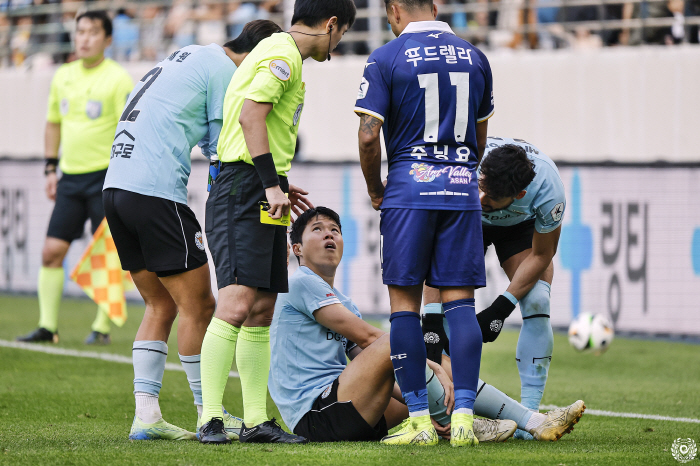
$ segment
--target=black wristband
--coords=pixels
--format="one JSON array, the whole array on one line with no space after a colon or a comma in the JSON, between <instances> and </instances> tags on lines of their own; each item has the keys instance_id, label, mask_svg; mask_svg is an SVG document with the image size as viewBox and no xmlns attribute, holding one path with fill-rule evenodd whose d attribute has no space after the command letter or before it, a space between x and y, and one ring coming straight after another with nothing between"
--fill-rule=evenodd
<instances>
[{"instance_id":1,"label":"black wristband","mask_svg":"<svg viewBox=\"0 0 700 466\"><path fill-rule=\"evenodd\" d=\"M280 185L272 154L270 153L266 153L252 158L253 163L265 189Z\"/></svg>"},{"instance_id":2,"label":"black wristband","mask_svg":"<svg viewBox=\"0 0 700 466\"><path fill-rule=\"evenodd\" d=\"M47 168L50 166L54 166L55 168L58 164L60 159L56 158L46 158L45 160L45 164Z\"/></svg>"}]
</instances>

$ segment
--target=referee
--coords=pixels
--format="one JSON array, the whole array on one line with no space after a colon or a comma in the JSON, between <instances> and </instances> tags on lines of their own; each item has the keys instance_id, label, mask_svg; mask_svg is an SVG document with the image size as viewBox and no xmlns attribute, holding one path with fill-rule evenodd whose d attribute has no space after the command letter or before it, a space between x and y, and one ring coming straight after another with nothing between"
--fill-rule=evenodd
<instances>
[{"instance_id":1,"label":"referee","mask_svg":"<svg viewBox=\"0 0 700 466\"><path fill-rule=\"evenodd\" d=\"M104 56L104 51L112 43L112 22L105 12L90 11L77 16L75 39L77 61L60 66L52 81L49 99L45 133L46 181L47 198L55 202L42 253L42 264L38 280L38 293L40 312L39 328L16 340L30 342L58 342L58 314L62 296L65 274L62 264L72 241L82 236L86 220L90 218L92 233L96 230L104 217L102 202L102 189L116 127L127 98L133 87L132 79L121 66ZM106 313L98 308L92 331L85 341L86 344L109 344L110 320ZM57 167L64 174L58 180ZM58 159L59 145L62 149L62 158Z\"/></svg>"},{"instance_id":2,"label":"referee","mask_svg":"<svg viewBox=\"0 0 700 466\"><path fill-rule=\"evenodd\" d=\"M305 443L307 439L284 432L274 420L268 420L266 407L270 354L269 331L277 294L288 292L286 228L284 224L270 225L268 221L289 215L290 208L305 208L308 204L303 195L307 193L288 184L287 177L293 156L306 89L302 77L302 61L310 57L319 62L325 61L354 21L356 12L353 0L296 0L291 28L285 33L278 33L260 42L237 71L228 87L224 102L223 127L219 138L218 151L223 167L210 193L206 208L206 236L214 260L219 291L217 309L202 344L201 365L203 409L200 439L203 443L226 443L226 438L220 418L222 399L234 355L241 382L245 420L239 438L241 442L270 443ZM267 202L268 212L261 211Z\"/></svg>"}]
</instances>

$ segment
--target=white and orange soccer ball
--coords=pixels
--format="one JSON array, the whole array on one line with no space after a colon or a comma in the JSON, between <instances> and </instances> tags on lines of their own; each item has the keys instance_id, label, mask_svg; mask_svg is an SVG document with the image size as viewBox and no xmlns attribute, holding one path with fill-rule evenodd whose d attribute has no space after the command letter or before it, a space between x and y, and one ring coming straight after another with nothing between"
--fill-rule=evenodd
<instances>
[{"instance_id":1,"label":"white and orange soccer ball","mask_svg":"<svg viewBox=\"0 0 700 466\"><path fill-rule=\"evenodd\" d=\"M612 324L608 318L599 314L581 313L570 325L568 333L568 338L571 345L578 351L592 351L600 354L606 351L609 347L614 337L614 330Z\"/></svg>"}]
</instances>

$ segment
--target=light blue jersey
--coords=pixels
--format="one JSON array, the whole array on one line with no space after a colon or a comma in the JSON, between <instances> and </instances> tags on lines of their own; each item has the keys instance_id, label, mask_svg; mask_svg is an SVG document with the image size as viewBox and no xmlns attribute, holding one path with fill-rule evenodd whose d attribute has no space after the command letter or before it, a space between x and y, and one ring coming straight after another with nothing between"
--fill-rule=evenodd
<instances>
[{"instance_id":1,"label":"light blue jersey","mask_svg":"<svg viewBox=\"0 0 700 466\"><path fill-rule=\"evenodd\" d=\"M521 199L517 199L505 209L489 212L482 212L482 224L490 226L512 226L531 219L535 219L535 230L540 233L549 233L561 225L566 205L564 186L555 163L537 148L531 144L519 139L488 137L484 159L488 156L489 152L495 148L508 144L514 144L522 147L527 153L530 160L534 162L536 175L532 182L526 188L526 195ZM479 170L476 175L481 175Z\"/></svg>"},{"instance_id":2,"label":"light blue jersey","mask_svg":"<svg viewBox=\"0 0 700 466\"><path fill-rule=\"evenodd\" d=\"M143 77L132 92L117 127L104 188L116 188L186 204L188 179L191 171L190 152L198 142L204 155L208 157L215 155L223 118L223 102L227 87L236 69L235 65L220 46L212 44L207 46L191 45L176 51L150 71Z\"/></svg>"},{"instance_id":3,"label":"light blue jersey","mask_svg":"<svg viewBox=\"0 0 700 466\"><path fill-rule=\"evenodd\" d=\"M289 280L289 293L278 295L270 334L271 356L270 373L268 387L271 396L278 408L286 425L293 430L299 421L311 408L314 402L333 382L340 375L347 365L346 352L353 348L346 348L348 343L346 338L330 330L317 322L314 316L316 310L334 304L341 304L361 318L360 313L350 299L340 293L308 268L301 265Z\"/></svg>"}]
</instances>

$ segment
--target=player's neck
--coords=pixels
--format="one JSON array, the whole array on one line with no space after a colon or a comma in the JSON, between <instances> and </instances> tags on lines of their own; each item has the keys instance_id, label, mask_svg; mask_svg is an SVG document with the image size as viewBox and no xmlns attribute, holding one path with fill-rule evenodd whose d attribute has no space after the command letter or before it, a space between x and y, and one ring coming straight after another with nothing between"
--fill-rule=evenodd
<instances>
[{"instance_id":1,"label":"player's neck","mask_svg":"<svg viewBox=\"0 0 700 466\"><path fill-rule=\"evenodd\" d=\"M224 50L227 56L233 61L236 66L236 67L240 67L241 64L245 58L248 54L248 52L244 53L238 53L234 52L226 47L224 47Z\"/></svg>"},{"instance_id":2,"label":"player's neck","mask_svg":"<svg viewBox=\"0 0 700 466\"><path fill-rule=\"evenodd\" d=\"M100 65L105 59L104 53L100 55L95 57L91 57L83 58L82 61L82 66L87 69L91 69L96 67Z\"/></svg>"},{"instance_id":3,"label":"player's neck","mask_svg":"<svg viewBox=\"0 0 700 466\"><path fill-rule=\"evenodd\" d=\"M435 5L433 9L417 9L414 11L404 9L399 7L400 8L398 13L400 18L399 26L400 30L400 34L411 22L436 21L437 8Z\"/></svg>"},{"instance_id":4,"label":"player's neck","mask_svg":"<svg viewBox=\"0 0 700 466\"><path fill-rule=\"evenodd\" d=\"M316 264L311 264L307 263L302 259L300 265L309 268L313 272L320 277L332 287L334 287L334 283L335 275L337 267L327 266L320 266Z\"/></svg>"},{"instance_id":5,"label":"player's neck","mask_svg":"<svg viewBox=\"0 0 700 466\"><path fill-rule=\"evenodd\" d=\"M329 40L327 31L323 27L311 28L302 24L295 24L287 31L292 37L295 42L303 60L304 60L318 53L320 50L328 47L328 40Z\"/></svg>"}]
</instances>

